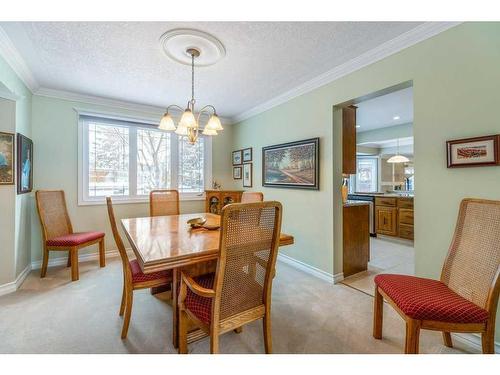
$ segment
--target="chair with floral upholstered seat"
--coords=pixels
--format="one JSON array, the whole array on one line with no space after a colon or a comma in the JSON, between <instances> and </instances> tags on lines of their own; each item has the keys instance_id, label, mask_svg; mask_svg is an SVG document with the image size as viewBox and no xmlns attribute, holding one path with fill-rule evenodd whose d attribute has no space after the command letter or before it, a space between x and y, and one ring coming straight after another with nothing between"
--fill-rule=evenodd
<instances>
[{"instance_id":1,"label":"chair with floral upholstered seat","mask_svg":"<svg viewBox=\"0 0 500 375\"><path fill-rule=\"evenodd\" d=\"M129 260L128 255L117 228L111 197L106 198L109 219L115 241L119 251L122 262L123 270L123 289L119 315L124 317L121 336L124 340L127 336L131 315L133 300L133 290L169 286L172 282L172 271L161 271L146 274L142 272L141 268L137 260Z\"/></svg>"},{"instance_id":2,"label":"chair with floral upholstered seat","mask_svg":"<svg viewBox=\"0 0 500 375\"><path fill-rule=\"evenodd\" d=\"M188 318L203 331L210 335L210 353L217 353L219 346L219 335L238 329L243 325L259 319L263 319L264 340L266 353L272 353L271 326L271 290L280 236L282 209L280 202L258 202L243 204L231 204L224 207L221 214L221 228L219 244L219 255L215 273L207 274L193 278L183 270L181 274L181 280L178 304L179 308L179 353L187 353Z\"/></svg>"},{"instance_id":3,"label":"chair with floral upholstered seat","mask_svg":"<svg viewBox=\"0 0 500 375\"><path fill-rule=\"evenodd\" d=\"M49 251L69 251L67 267L71 266L72 281L79 280L78 259L78 250L95 244L99 244L99 255L100 267L105 267L105 250L104 241L105 233L97 231L73 233L72 225L67 210L64 191L60 190L48 191L38 190L35 194L37 209L41 224L43 240L43 258L41 272L41 278L45 277L47 271L49 255Z\"/></svg>"},{"instance_id":4,"label":"chair with floral upholstered seat","mask_svg":"<svg viewBox=\"0 0 500 375\"><path fill-rule=\"evenodd\" d=\"M375 278L375 291L373 335L376 339L382 339L383 303L384 297L406 321L406 334L405 353L411 354L418 353L420 329L425 329L442 331L444 344L452 348L451 332L473 332L482 334L482 345L483 353L494 353L494 341L495 321L500 289L500 201L493 201L473 199L464 199L461 204L454 236L442 270L440 281L404 275L379 274Z\"/></svg>"}]
</instances>

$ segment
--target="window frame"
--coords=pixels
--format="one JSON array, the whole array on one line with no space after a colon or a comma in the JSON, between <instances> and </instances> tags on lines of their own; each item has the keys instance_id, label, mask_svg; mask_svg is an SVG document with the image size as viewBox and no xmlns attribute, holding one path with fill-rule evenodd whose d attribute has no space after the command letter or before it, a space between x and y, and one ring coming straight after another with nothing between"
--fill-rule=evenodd
<instances>
[{"instance_id":1,"label":"window frame","mask_svg":"<svg viewBox=\"0 0 500 375\"><path fill-rule=\"evenodd\" d=\"M89 145L88 132L84 117L92 117L101 118L110 122L116 121L117 123L129 123L129 129L147 128L147 125L156 126L161 115L153 117L138 117L126 116L114 113L90 111L84 109L74 108L77 113L78 131L78 174L77 178L78 192L78 206L105 205L105 197L91 197L88 195ZM204 190L209 189L211 185L212 177L212 138L206 135L204 149ZM171 178L172 188L177 185L177 181L179 162L178 144L179 136L173 132L170 133L171 141ZM139 195L120 196L113 196L113 203L120 204L147 203L149 200L149 195ZM206 199L204 191L200 193L193 192L179 193L179 199L183 201L193 201ZM132 172L129 176L129 186L136 186L137 175ZM135 148L135 155L137 155L136 145L130 147L130 155ZM129 165L129 172L133 171L132 166ZM137 126L133 126L134 122Z\"/></svg>"}]
</instances>

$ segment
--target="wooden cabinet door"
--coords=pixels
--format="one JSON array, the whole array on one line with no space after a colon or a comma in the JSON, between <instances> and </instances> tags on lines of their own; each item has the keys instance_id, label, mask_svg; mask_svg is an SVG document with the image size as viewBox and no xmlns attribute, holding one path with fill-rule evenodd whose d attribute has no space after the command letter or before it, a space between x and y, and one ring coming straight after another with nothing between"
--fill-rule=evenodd
<instances>
[{"instance_id":1,"label":"wooden cabinet door","mask_svg":"<svg viewBox=\"0 0 500 375\"><path fill-rule=\"evenodd\" d=\"M382 234L394 236L398 235L397 234L397 209L392 207L376 207L376 221L377 233Z\"/></svg>"},{"instance_id":2,"label":"wooden cabinet door","mask_svg":"<svg viewBox=\"0 0 500 375\"><path fill-rule=\"evenodd\" d=\"M343 163L343 167L342 174L356 174L356 106L350 106L348 107L342 108L342 141Z\"/></svg>"}]
</instances>

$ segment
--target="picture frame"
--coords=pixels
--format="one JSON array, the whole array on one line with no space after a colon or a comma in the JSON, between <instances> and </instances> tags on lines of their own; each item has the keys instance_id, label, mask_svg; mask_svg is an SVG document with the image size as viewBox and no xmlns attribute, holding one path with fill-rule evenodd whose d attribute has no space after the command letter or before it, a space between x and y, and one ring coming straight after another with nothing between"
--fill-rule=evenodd
<instances>
[{"instance_id":1,"label":"picture frame","mask_svg":"<svg viewBox=\"0 0 500 375\"><path fill-rule=\"evenodd\" d=\"M500 135L491 135L487 136L484 136L460 139L446 141L447 151L447 168L459 168L485 166L495 166L500 165Z\"/></svg>"},{"instance_id":2,"label":"picture frame","mask_svg":"<svg viewBox=\"0 0 500 375\"><path fill-rule=\"evenodd\" d=\"M242 159L244 163L247 162L252 162L253 156L253 150L251 147L242 150L243 156L242 154Z\"/></svg>"},{"instance_id":3,"label":"picture frame","mask_svg":"<svg viewBox=\"0 0 500 375\"><path fill-rule=\"evenodd\" d=\"M238 180L242 179L242 167L240 166L234 166L233 169L233 179Z\"/></svg>"},{"instance_id":4,"label":"picture frame","mask_svg":"<svg viewBox=\"0 0 500 375\"><path fill-rule=\"evenodd\" d=\"M6 132L0 132L0 185L15 185L15 168L14 170L15 162L15 134Z\"/></svg>"},{"instance_id":5,"label":"picture frame","mask_svg":"<svg viewBox=\"0 0 500 375\"><path fill-rule=\"evenodd\" d=\"M262 186L267 187L293 188L300 189L319 190L319 156L320 148L319 137L309 139L264 147L262 149Z\"/></svg>"},{"instance_id":6,"label":"picture frame","mask_svg":"<svg viewBox=\"0 0 500 375\"><path fill-rule=\"evenodd\" d=\"M17 194L23 194L31 192L33 188L33 144L32 140L25 136L17 132Z\"/></svg>"},{"instance_id":7,"label":"picture frame","mask_svg":"<svg viewBox=\"0 0 500 375\"><path fill-rule=\"evenodd\" d=\"M253 187L253 167L252 163L244 163L243 166L243 187Z\"/></svg>"},{"instance_id":8,"label":"picture frame","mask_svg":"<svg viewBox=\"0 0 500 375\"><path fill-rule=\"evenodd\" d=\"M242 150L237 150L232 152L232 165L241 165L242 163Z\"/></svg>"}]
</instances>

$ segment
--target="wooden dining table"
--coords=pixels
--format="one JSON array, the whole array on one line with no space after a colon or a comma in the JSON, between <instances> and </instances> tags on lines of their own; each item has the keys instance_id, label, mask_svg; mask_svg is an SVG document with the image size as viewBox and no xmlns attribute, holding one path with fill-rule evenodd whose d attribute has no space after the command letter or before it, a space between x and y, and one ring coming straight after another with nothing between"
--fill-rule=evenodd
<instances>
[{"instance_id":1,"label":"wooden dining table","mask_svg":"<svg viewBox=\"0 0 500 375\"><path fill-rule=\"evenodd\" d=\"M145 274L165 270L173 270L172 296L173 318L173 341L174 347L178 347L178 319L177 290L181 269L186 269L193 275L207 273L215 270L215 265L218 257L220 233L219 229L211 230L203 228L191 229L187 221L193 218L201 217L206 218L205 226L214 227L220 226L220 216L209 213L195 213L189 214L150 217L130 218L121 220L122 226L134 252L141 269ZM290 245L294 243L293 236L281 233L280 238L280 246ZM188 336L189 343L207 335L199 330L191 332Z\"/></svg>"}]
</instances>

